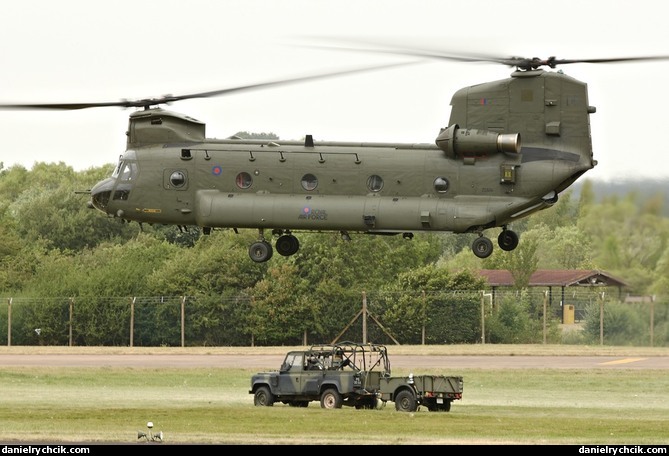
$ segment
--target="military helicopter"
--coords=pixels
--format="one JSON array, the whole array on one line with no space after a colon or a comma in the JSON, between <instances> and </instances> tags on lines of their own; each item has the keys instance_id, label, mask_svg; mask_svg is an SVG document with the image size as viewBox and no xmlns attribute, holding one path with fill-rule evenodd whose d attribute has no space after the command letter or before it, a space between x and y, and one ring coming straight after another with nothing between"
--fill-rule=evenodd
<instances>
[{"instance_id":1,"label":"military helicopter","mask_svg":"<svg viewBox=\"0 0 669 456\"><path fill-rule=\"evenodd\" d=\"M515 68L508 78L461 88L452 95L450 120L431 143L406 143L315 141L310 133L302 141L223 139L207 138L203 122L158 106L186 99L210 97L368 70L371 68L290 79L185 95L102 103L2 104L0 109L79 109L115 106L141 108L128 116L127 147L111 175L91 188L89 206L121 221L175 225L182 229L197 225L206 236L214 229L258 229L258 239L248 247L251 260L260 263L270 260L275 249L282 256L294 255L299 249L297 231L338 232L345 241L353 234L400 235L411 240L415 232L478 233L470 248L477 257L486 258L493 253L493 242L483 234L486 229L501 228L496 242L503 251L511 251L519 245L519 235L509 228L512 223L555 204L559 195L598 163L593 156L589 116L597 111L588 101L587 84L552 69L565 64L655 60L669 57L642 57L572 60L445 54L408 49L391 49L384 51L422 58L496 62Z\"/></svg>"}]
</instances>

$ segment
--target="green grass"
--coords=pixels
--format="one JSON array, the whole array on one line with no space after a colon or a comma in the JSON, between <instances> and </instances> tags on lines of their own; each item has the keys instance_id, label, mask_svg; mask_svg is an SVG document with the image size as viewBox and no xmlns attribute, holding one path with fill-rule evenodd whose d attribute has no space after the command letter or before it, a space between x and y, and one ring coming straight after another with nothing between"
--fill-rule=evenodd
<instances>
[{"instance_id":1,"label":"green grass","mask_svg":"<svg viewBox=\"0 0 669 456\"><path fill-rule=\"evenodd\" d=\"M146 421L154 421L154 431L164 431L165 443L212 444L546 444L666 444L669 440L669 375L663 370L611 369L576 370L554 369L465 369L457 371L465 380L463 400L454 402L449 413L428 412L424 407L414 413L398 413L390 402L381 410L356 410L348 407L338 410L324 410L314 401L306 408L294 408L279 404L272 407L253 407L253 396L248 393L250 377L256 370L209 368L175 369L87 367L83 368L0 367L0 441L43 443L73 442L86 443L136 443L138 431L147 432ZM394 374L406 374L398 369Z\"/></svg>"}]
</instances>

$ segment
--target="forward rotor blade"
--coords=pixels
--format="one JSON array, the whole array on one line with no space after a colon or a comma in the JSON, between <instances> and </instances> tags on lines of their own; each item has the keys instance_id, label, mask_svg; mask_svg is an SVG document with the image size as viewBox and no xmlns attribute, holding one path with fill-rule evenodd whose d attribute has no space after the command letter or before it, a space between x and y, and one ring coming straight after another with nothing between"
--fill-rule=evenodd
<instances>
[{"instance_id":1,"label":"forward rotor blade","mask_svg":"<svg viewBox=\"0 0 669 456\"><path fill-rule=\"evenodd\" d=\"M336 77L409 65L422 62L416 61L388 64L320 74L297 77L274 81L263 82L217 90L181 95L177 96L167 95L162 97L134 100L123 100L112 102L70 103L28 103L6 104L0 103L0 110L76 110L103 107L120 107L127 108L132 107L145 108L161 104L165 104L188 99L202 98L222 96L240 92L256 90L316 80Z\"/></svg>"},{"instance_id":2,"label":"forward rotor blade","mask_svg":"<svg viewBox=\"0 0 669 456\"><path fill-rule=\"evenodd\" d=\"M410 62L396 63L358 69L348 70L330 73L300 77L290 79L253 84L249 85L186 95L174 97L169 97L168 102L187 99L213 97L231 94L237 92L248 91L278 86L310 81L312 80L329 78L370 71L386 69L420 63L422 62L414 61L416 62Z\"/></svg>"},{"instance_id":3,"label":"forward rotor blade","mask_svg":"<svg viewBox=\"0 0 669 456\"><path fill-rule=\"evenodd\" d=\"M75 110L102 107L129 107L126 101L120 101L118 102L105 102L83 103L44 103L22 104L0 104L0 109L5 110Z\"/></svg>"}]
</instances>

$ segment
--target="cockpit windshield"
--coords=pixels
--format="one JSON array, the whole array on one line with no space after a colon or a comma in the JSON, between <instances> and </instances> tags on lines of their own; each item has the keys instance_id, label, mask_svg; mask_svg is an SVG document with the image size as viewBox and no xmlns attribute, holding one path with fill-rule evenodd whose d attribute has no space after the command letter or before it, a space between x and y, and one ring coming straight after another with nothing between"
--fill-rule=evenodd
<instances>
[{"instance_id":1,"label":"cockpit windshield","mask_svg":"<svg viewBox=\"0 0 669 456\"><path fill-rule=\"evenodd\" d=\"M111 177L114 178L118 177L119 174L122 167L123 167L124 163L122 160L120 160L112 173Z\"/></svg>"}]
</instances>

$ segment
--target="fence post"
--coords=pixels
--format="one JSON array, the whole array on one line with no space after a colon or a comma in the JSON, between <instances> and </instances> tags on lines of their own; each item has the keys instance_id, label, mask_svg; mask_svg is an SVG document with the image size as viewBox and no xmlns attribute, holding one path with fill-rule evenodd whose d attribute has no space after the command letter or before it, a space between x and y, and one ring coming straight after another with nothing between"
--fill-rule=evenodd
<instances>
[{"instance_id":1,"label":"fence post","mask_svg":"<svg viewBox=\"0 0 669 456\"><path fill-rule=\"evenodd\" d=\"M130 311L130 323L129 346L132 347L134 346L134 307L136 299L136 297L132 297L130 301L131 308Z\"/></svg>"},{"instance_id":2,"label":"fence post","mask_svg":"<svg viewBox=\"0 0 669 456\"><path fill-rule=\"evenodd\" d=\"M11 314L12 302L13 298L9 297L11 298L8 298L8 320L7 339L7 343L8 347L11 346L11 321L12 319Z\"/></svg>"},{"instance_id":3,"label":"fence post","mask_svg":"<svg viewBox=\"0 0 669 456\"><path fill-rule=\"evenodd\" d=\"M655 295L651 295L650 308L650 347L654 347L654 307Z\"/></svg>"},{"instance_id":4,"label":"fence post","mask_svg":"<svg viewBox=\"0 0 669 456\"><path fill-rule=\"evenodd\" d=\"M362 304L363 308L362 313L362 320L363 344L367 344L367 302L366 293L364 290L362 293Z\"/></svg>"},{"instance_id":5,"label":"fence post","mask_svg":"<svg viewBox=\"0 0 669 456\"><path fill-rule=\"evenodd\" d=\"M604 345L604 306L605 292L601 292L600 295L600 345Z\"/></svg>"},{"instance_id":6,"label":"fence post","mask_svg":"<svg viewBox=\"0 0 669 456\"><path fill-rule=\"evenodd\" d=\"M70 297L69 302L69 346L72 347L73 345L73 313L74 301L74 297Z\"/></svg>"},{"instance_id":7,"label":"fence post","mask_svg":"<svg viewBox=\"0 0 669 456\"><path fill-rule=\"evenodd\" d=\"M181 348L185 347L185 305L186 297L182 295L181 300Z\"/></svg>"},{"instance_id":8,"label":"fence post","mask_svg":"<svg viewBox=\"0 0 669 456\"><path fill-rule=\"evenodd\" d=\"M486 342L485 341L485 307L484 296L485 294L483 290L481 292L481 297L480 301L481 307L481 339L483 346Z\"/></svg>"},{"instance_id":9,"label":"fence post","mask_svg":"<svg viewBox=\"0 0 669 456\"><path fill-rule=\"evenodd\" d=\"M544 294L543 305L543 344L545 345L547 342L547 309L548 291L544 291L543 294Z\"/></svg>"},{"instance_id":10,"label":"fence post","mask_svg":"<svg viewBox=\"0 0 669 456\"><path fill-rule=\"evenodd\" d=\"M253 329L251 329L251 347L254 347L255 345L255 339ZM252 310L255 306L255 296L253 295L251 295L251 308Z\"/></svg>"},{"instance_id":11,"label":"fence post","mask_svg":"<svg viewBox=\"0 0 669 456\"><path fill-rule=\"evenodd\" d=\"M425 323L427 319L426 314L427 314L426 310L427 306L426 301L426 295L425 290L422 290L422 324L421 341L421 345L425 345L426 325L426 323Z\"/></svg>"},{"instance_id":12,"label":"fence post","mask_svg":"<svg viewBox=\"0 0 669 456\"><path fill-rule=\"evenodd\" d=\"M492 293L485 293L485 289L480 291L481 297L481 338L482 344L486 344L485 337L485 297L489 297L491 304L491 311L493 303L492 301L493 297Z\"/></svg>"}]
</instances>

